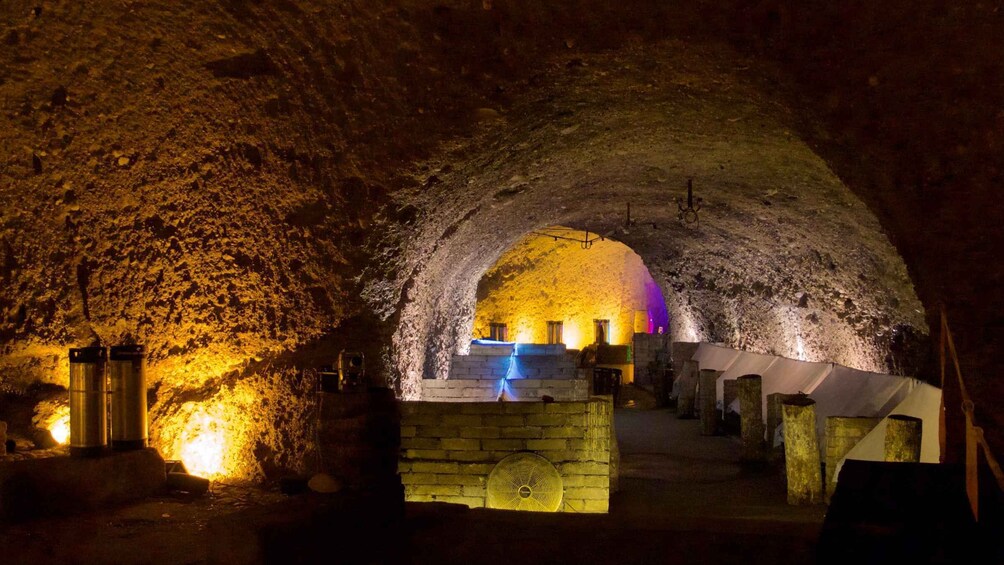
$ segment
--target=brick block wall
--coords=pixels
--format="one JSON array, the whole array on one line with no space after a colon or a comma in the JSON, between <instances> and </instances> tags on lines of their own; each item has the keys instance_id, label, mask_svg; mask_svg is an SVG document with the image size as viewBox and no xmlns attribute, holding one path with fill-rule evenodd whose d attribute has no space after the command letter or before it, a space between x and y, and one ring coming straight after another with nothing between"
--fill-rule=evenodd
<instances>
[{"instance_id":1,"label":"brick block wall","mask_svg":"<svg viewBox=\"0 0 1004 565\"><path fill-rule=\"evenodd\" d=\"M517 375L526 378L557 379L570 379L576 377L576 367L574 357L567 355L563 345L546 345L522 344L516 357L490 354L454 355L451 360L449 379L497 379L508 375L513 376ZM501 347L489 347L481 346L481 349L506 349Z\"/></svg>"},{"instance_id":2,"label":"brick block wall","mask_svg":"<svg viewBox=\"0 0 1004 565\"><path fill-rule=\"evenodd\" d=\"M487 478L496 463L512 453L526 451L537 453L553 463L563 478L564 494L560 511L579 512L608 512L613 409L609 399L546 403L538 402L500 402L478 403L440 402L402 402L401 441L399 469L407 501L441 501L480 507L485 506Z\"/></svg>"},{"instance_id":3,"label":"brick block wall","mask_svg":"<svg viewBox=\"0 0 1004 565\"><path fill-rule=\"evenodd\" d=\"M565 344L527 344L521 343L516 345L517 356L565 356L567 350Z\"/></svg>"},{"instance_id":4,"label":"brick block wall","mask_svg":"<svg viewBox=\"0 0 1004 565\"><path fill-rule=\"evenodd\" d=\"M495 402L502 393L507 401L537 401L546 395L560 401L583 400L588 398L588 380L576 369L574 356L568 355L564 345L518 344L518 355L512 356L513 346L488 346L473 344L470 355L456 355L452 357L449 378L445 380L423 380L422 399L427 401L466 402ZM509 376L503 388L502 379Z\"/></svg>"},{"instance_id":5,"label":"brick block wall","mask_svg":"<svg viewBox=\"0 0 1004 565\"><path fill-rule=\"evenodd\" d=\"M564 354L558 355L525 355L521 354L513 358L513 362L516 363L516 373L525 378L556 379L575 379L577 369L573 360Z\"/></svg>"},{"instance_id":6,"label":"brick block wall","mask_svg":"<svg viewBox=\"0 0 1004 565\"><path fill-rule=\"evenodd\" d=\"M483 355L454 355L451 359L449 379L498 379L506 376L509 371L513 356Z\"/></svg>"},{"instance_id":7,"label":"brick block wall","mask_svg":"<svg viewBox=\"0 0 1004 565\"><path fill-rule=\"evenodd\" d=\"M508 357L512 355L514 347L512 344L506 345L481 345L476 343L472 343L469 352L472 356L484 355L489 356L499 356Z\"/></svg>"},{"instance_id":8,"label":"brick block wall","mask_svg":"<svg viewBox=\"0 0 1004 565\"><path fill-rule=\"evenodd\" d=\"M427 379L422 381L422 397L424 401L443 402L487 402L497 400L501 391L501 377L490 379Z\"/></svg>"},{"instance_id":9,"label":"brick block wall","mask_svg":"<svg viewBox=\"0 0 1004 565\"><path fill-rule=\"evenodd\" d=\"M589 395L589 383L587 379L570 378L561 380L555 379L516 379L505 381L504 386L501 378L494 379L455 379L439 380L427 379L422 382L422 397L424 401L435 402L493 402L498 400L501 393L506 401L540 401L544 395L550 396L557 401L585 400Z\"/></svg>"},{"instance_id":10,"label":"brick block wall","mask_svg":"<svg viewBox=\"0 0 1004 565\"><path fill-rule=\"evenodd\" d=\"M881 418L838 417L832 415L826 419L825 442L825 482L827 499L833 494L836 484L834 480L834 474L838 464L854 446L880 422Z\"/></svg>"},{"instance_id":11,"label":"brick block wall","mask_svg":"<svg viewBox=\"0 0 1004 565\"><path fill-rule=\"evenodd\" d=\"M78 458L61 455L44 458L4 461L0 466L0 525L10 519L15 520L73 513L111 507L161 494L165 488L166 475L165 462L155 448L147 448L133 451L111 452L101 457L89 458Z\"/></svg>"}]
</instances>

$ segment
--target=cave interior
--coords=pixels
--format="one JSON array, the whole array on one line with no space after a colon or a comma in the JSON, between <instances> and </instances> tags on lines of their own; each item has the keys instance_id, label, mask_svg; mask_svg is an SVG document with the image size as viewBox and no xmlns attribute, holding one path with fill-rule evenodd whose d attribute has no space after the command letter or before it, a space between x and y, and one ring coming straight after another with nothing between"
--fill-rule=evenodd
<instances>
[{"instance_id":1,"label":"cave interior","mask_svg":"<svg viewBox=\"0 0 1004 565\"><path fill-rule=\"evenodd\" d=\"M953 562L996 546L987 539L1002 522L1004 11L981 1L816 4L788 0L9 1L0 6L0 533L16 562L136 562L136 548L158 548L148 559L172 563L173 551L195 551L194 563L320 559L316 540L341 527L344 542L372 533L399 538L424 527L425 539L347 554L347 562L495 562L480 551L519 527L550 530L569 562L646 561L669 550L732 563L734 549L760 562L868 562L899 554L920 562ZM828 493L830 424L822 415L808 436L816 453L807 468L787 449L803 439L792 430L806 397L821 414L854 417L844 450L879 450L884 430L886 462L848 465L840 494ZM548 493L528 452L548 463L565 495L541 504L557 515L504 514L482 508L506 508L491 486L532 468L510 502L520 509ZM913 459L890 459L892 431L919 421L887 420L891 412L921 416ZM514 555L540 563L548 541L523 532L512 541ZM718 472L737 503L695 502ZM822 494L792 494L804 471ZM578 547L572 541L593 527L613 532ZM909 528L862 530L915 514ZM114 540L112 549L82 538L90 530ZM639 542L643 523L670 535ZM448 539L450 528L471 528L469 543Z\"/></svg>"}]
</instances>

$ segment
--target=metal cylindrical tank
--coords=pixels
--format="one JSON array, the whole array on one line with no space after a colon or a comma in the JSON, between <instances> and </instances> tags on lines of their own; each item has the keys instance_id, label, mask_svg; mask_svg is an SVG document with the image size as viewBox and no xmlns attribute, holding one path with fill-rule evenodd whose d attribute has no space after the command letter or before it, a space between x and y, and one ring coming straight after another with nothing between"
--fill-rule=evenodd
<instances>
[{"instance_id":1,"label":"metal cylindrical tank","mask_svg":"<svg viewBox=\"0 0 1004 565\"><path fill-rule=\"evenodd\" d=\"M112 346L109 353L109 369L111 392L111 441L113 449L122 450L141 449L148 445L147 389L145 375L145 349L143 345Z\"/></svg>"},{"instance_id":2,"label":"metal cylindrical tank","mask_svg":"<svg viewBox=\"0 0 1004 565\"><path fill-rule=\"evenodd\" d=\"M70 415L70 454L74 456L88 456L100 454L107 444L107 410L106 349L102 347L70 348L70 382L69 393Z\"/></svg>"}]
</instances>

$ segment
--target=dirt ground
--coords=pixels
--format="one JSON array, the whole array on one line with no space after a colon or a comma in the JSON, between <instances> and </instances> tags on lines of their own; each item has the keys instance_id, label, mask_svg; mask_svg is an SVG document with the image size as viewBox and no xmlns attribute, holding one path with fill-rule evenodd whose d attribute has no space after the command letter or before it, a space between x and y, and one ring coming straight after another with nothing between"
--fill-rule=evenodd
<instances>
[{"instance_id":1,"label":"dirt ground","mask_svg":"<svg viewBox=\"0 0 1004 565\"><path fill-rule=\"evenodd\" d=\"M612 496L609 515L538 514L468 509L457 505L408 503L395 543L399 553L391 562L424 563L652 563L656 562L747 563L811 563L825 507L789 507L785 502L783 483L775 470L744 468L738 461L739 444L733 437L701 437L698 420L679 420L669 409L654 409L651 397L628 386L615 417L621 453L620 491ZM208 563L214 543L226 543L210 536L210 522L251 509L268 507L291 499L277 490L215 484L208 495L192 499L165 496L111 510L6 525L0 534L5 563L41 565L98 563L167 565Z\"/></svg>"}]
</instances>

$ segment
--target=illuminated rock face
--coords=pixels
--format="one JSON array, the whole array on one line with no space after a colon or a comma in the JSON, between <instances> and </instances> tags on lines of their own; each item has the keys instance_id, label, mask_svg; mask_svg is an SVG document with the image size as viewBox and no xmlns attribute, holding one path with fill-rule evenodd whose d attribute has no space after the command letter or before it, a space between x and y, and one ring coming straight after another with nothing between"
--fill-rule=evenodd
<instances>
[{"instance_id":1,"label":"illuminated rock face","mask_svg":"<svg viewBox=\"0 0 1004 565\"><path fill-rule=\"evenodd\" d=\"M562 321L563 343L570 349L579 349L594 342L593 320L609 320L608 344L631 344L634 331L649 333L667 325L665 302L639 256L622 244L612 240L594 241L588 250L576 242L530 234L505 253L479 282L473 332L473 337L489 337L491 321L508 324L509 340L524 343L547 343L547 321ZM586 238L585 232L567 232L568 237Z\"/></svg>"},{"instance_id":2,"label":"illuminated rock face","mask_svg":"<svg viewBox=\"0 0 1004 565\"><path fill-rule=\"evenodd\" d=\"M266 370L223 385L219 389L205 390L195 394L180 389L160 404L151 442L172 458L181 459L191 473L213 479L258 480L275 476L287 470L308 468L315 453L311 441L315 427L314 381L304 379L300 372L289 370Z\"/></svg>"}]
</instances>

